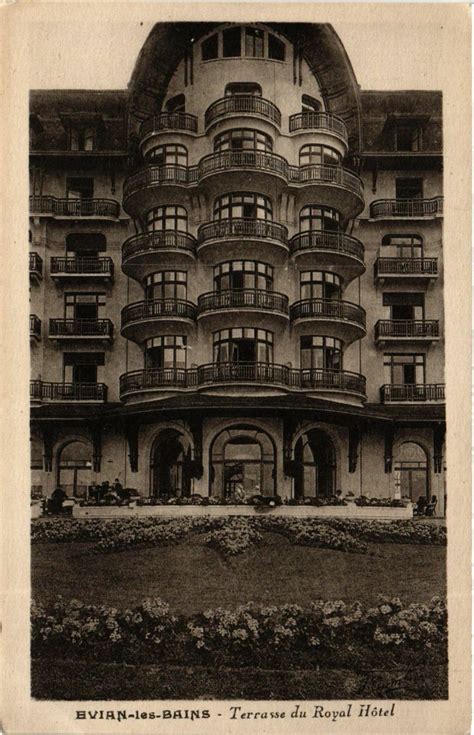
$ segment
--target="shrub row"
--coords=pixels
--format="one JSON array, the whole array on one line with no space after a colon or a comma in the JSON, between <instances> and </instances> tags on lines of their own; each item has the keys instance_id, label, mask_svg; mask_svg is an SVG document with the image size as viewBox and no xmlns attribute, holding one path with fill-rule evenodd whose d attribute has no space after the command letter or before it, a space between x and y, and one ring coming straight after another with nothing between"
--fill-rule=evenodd
<instances>
[{"instance_id":1,"label":"shrub row","mask_svg":"<svg viewBox=\"0 0 474 735\"><path fill-rule=\"evenodd\" d=\"M42 655L48 651L60 650L62 656L77 652L94 655L99 651L106 651L121 660L127 660L127 652L142 648L150 661L231 662L238 665L249 665L283 655L291 658L304 656L306 665L318 666L326 654L349 655L354 645L388 655L392 652L423 650L428 655L430 649L444 647L447 640L447 614L444 602L436 596L429 604L412 604L404 606L399 599L383 599L376 607L364 608L360 603L346 604L341 601L315 601L306 610L297 605L257 607L250 603L231 611L219 608L187 616L174 616L167 604L158 598L146 600L133 609L120 611L104 605L86 605L76 600L66 601L61 598L46 608L33 602L31 620L34 655Z\"/></svg>"}]
</instances>

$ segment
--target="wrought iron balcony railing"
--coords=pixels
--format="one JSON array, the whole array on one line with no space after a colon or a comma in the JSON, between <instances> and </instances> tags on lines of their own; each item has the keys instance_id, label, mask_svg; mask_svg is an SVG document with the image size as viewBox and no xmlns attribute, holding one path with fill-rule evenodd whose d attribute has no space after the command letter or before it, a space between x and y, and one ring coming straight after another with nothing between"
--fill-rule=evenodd
<instances>
[{"instance_id":1,"label":"wrought iron balcony railing","mask_svg":"<svg viewBox=\"0 0 474 735\"><path fill-rule=\"evenodd\" d=\"M61 217L77 217L118 218L120 214L120 205L117 201L109 199L62 199L47 195L45 196L30 196L30 212L35 213Z\"/></svg>"},{"instance_id":2,"label":"wrought iron balcony railing","mask_svg":"<svg viewBox=\"0 0 474 735\"><path fill-rule=\"evenodd\" d=\"M364 247L362 243L355 238L344 233L319 231L305 231L297 234L290 239L290 253L294 254L299 252L312 250L317 251L324 251L343 254L356 258L363 263L364 259Z\"/></svg>"},{"instance_id":3,"label":"wrought iron balcony railing","mask_svg":"<svg viewBox=\"0 0 474 735\"><path fill-rule=\"evenodd\" d=\"M415 339L422 338L428 338L437 339L439 336L439 320L378 320L375 325L375 341L387 338Z\"/></svg>"},{"instance_id":4,"label":"wrought iron balcony railing","mask_svg":"<svg viewBox=\"0 0 474 735\"><path fill-rule=\"evenodd\" d=\"M324 112L317 112L307 111L289 116L289 133L301 130L326 130L334 133L347 142L348 138L348 134L346 126L342 119L332 114Z\"/></svg>"},{"instance_id":5,"label":"wrought iron balcony railing","mask_svg":"<svg viewBox=\"0 0 474 735\"><path fill-rule=\"evenodd\" d=\"M374 266L374 275L376 278L386 276L429 276L433 277L438 275L438 258L408 258L392 257L388 258L382 257L376 260Z\"/></svg>"},{"instance_id":6,"label":"wrought iron balcony railing","mask_svg":"<svg viewBox=\"0 0 474 735\"><path fill-rule=\"evenodd\" d=\"M42 278L43 272L43 261L41 257L38 253L34 252L29 252L29 270L30 276L34 276L38 278Z\"/></svg>"},{"instance_id":7,"label":"wrought iron balcony railing","mask_svg":"<svg viewBox=\"0 0 474 735\"><path fill-rule=\"evenodd\" d=\"M156 389L177 388L186 389L201 386L226 383L261 384L280 386L290 390L312 391L317 390L334 390L344 392L355 393L364 398L366 391L366 381L363 375L347 371L315 369L295 369L285 365L260 362L233 362L229 363L211 363L189 369L179 368L152 368L125 373L120 378L120 395Z\"/></svg>"},{"instance_id":8,"label":"wrought iron balcony railing","mask_svg":"<svg viewBox=\"0 0 474 735\"><path fill-rule=\"evenodd\" d=\"M255 150L248 150L236 151L233 150L220 153L213 153L204 157L199 161L198 168L198 181L213 173L231 169L251 169L276 174L288 180L289 165L286 159L276 154Z\"/></svg>"},{"instance_id":9,"label":"wrought iron balcony railing","mask_svg":"<svg viewBox=\"0 0 474 735\"><path fill-rule=\"evenodd\" d=\"M249 95L235 95L222 98L211 104L207 109L205 115L205 124L206 128L213 122L230 114L254 115L269 120L279 126L281 125L281 112L272 102L263 98Z\"/></svg>"},{"instance_id":10,"label":"wrought iron balcony railing","mask_svg":"<svg viewBox=\"0 0 474 735\"><path fill-rule=\"evenodd\" d=\"M190 114L178 112L174 113L167 112L163 112L145 119L141 124L139 134L142 139L148 134L164 130L184 131L193 133L197 133L198 127L198 120L196 116Z\"/></svg>"},{"instance_id":11,"label":"wrought iron balcony railing","mask_svg":"<svg viewBox=\"0 0 474 735\"><path fill-rule=\"evenodd\" d=\"M201 244L207 241L221 238L238 237L244 237L268 240L275 240L285 245L287 244L288 231L286 227L278 223L265 220L245 218L236 218L232 219L225 219L205 224L200 226L198 232L198 242Z\"/></svg>"},{"instance_id":12,"label":"wrought iron balcony railing","mask_svg":"<svg viewBox=\"0 0 474 735\"><path fill-rule=\"evenodd\" d=\"M111 320L106 318L96 319L63 319L53 318L49 320L49 336L52 338L83 338L85 337L92 338L113 339L113 324Z\"/></svg>"},{"instance_id":13,"label":"wrought iron balcony railing","mask_svg":"<svg viewBox=\"0 0 474 735\"><path fill-rule=\"evenodd\" d=\"M162 251L185 251L194 257L196 250L196 241L193 236L185 232L169 230L158 231L138 234L127 239L122 246L122 262L124 263L137 256L144 255L151 255L154 253Z\"/></svg>"},{"instance_id":14,"label":"wrought iron balcony railing","mask_svg":"<svg viewBox=\"0 0 474 735\"><path fill-rule=\"evenodd\" d=\"M434 216L443 214L443 197L435 197L430 199L383 199L374 201L370 205L370 218L389 217L419 217Z\"/></svg>"},{"instance_id":15,"label":"wrought iron balcony railing","mask_svg":"<svg viewBox=\"0 0 474 735\"><path fill-rule=\"evenodd\" d=\"M312 183L327 183L341 186L350 190L363 199L364 193L363 183L358 175L338 165L310 164L301 167L293 166L289 166L289 183L308 185Z\"/></svg>"},{"instance_id":16,"label":"wrought iron balcony railing","mask_svg":"<svg viewBox=\"0 0 474 735\"><path fill-rule=\"evenodd\" d=\"M114 266L112 258L108 257L82 257L51 257L50 270L52 276L100 276L112 278L114 273Z\"/></svg>"},{"instance_id":17,"label":"wrought iron balcony railing","mask_svg":"<svg viewBox=\"0 0 474 735\"><path fill-rule=\"evenodd\" d=\"M133 323L156 318L172 318L174 317L187 319L195 321L197 314L197 309L196 305L186 300L176 299L158 299L154 300L146 300L130 304L122 309L122 328Z\"/></svg>"},{"instance_id":18,"label":"wrought iron balcony railing","mask_svg":"<svg viewBox=\"0 0 474 735\"><path fill-rule=\"evenodd\" d=\"M225 309L253 308L261 310L277 312L286 315L288 314L288 298L286 295L271 291L267 291L262 289L231 289L227 290L205 293L198 297L198 315L211 311Z\"/></svg>"},{"instance_id":19,"label":"wrought iron balcony railing","mask_svg":"<svg viewBox=\"0 0 474 735\"><path fill-rule=\"evenodd\" d=\"M102 383L58 383L44 382L40 380L30 381L30 399L38 401L82 401L107 402L107 386Z\"/></svg>"},{"instance_id":20,"label":"wrought iron balcony railing","mask_svg":"<svg viewBox=\"0 0 474 735\"><path fill-rule=\"evenodd\" d=\"M306 299L293 303L290 308L290 320L295 320L304 318L327 319L338 319L344 321L354 322L364 328L366 323L366 313L363 308L350 302L340 300L318 299Z\"/></svg>"},{"instance_id":21,"label":"wrought iron balcony railing","mask_svg":"<svg viewBox=\"0 0 474 735\"><path fill-rule=\"evenodd\" d=\"M34 337L36 339L41 339L41 324L42 324L41 320L38 316L34 315L30 315L29 320L29 325L30 337Z\"/></svg>"},{"instance_id":22,"label":"wrought iron balcony railing","mask_svg":"<svg viewBox=\"0 0 474 735\"><path fill-rule=\"evenodd\" d=\"M443 402L445 399L445 384L386 384L380 387L380 403L417 402Z\"/></svg>"}]
</instances>

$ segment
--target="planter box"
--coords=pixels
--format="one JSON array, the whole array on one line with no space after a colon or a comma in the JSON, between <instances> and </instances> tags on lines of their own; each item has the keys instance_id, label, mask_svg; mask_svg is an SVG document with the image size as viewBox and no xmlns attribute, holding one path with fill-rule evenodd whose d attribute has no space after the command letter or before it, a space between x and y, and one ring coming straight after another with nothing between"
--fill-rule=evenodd
<instances>
[{"instance_id":1,"label":"planter box","mask_svg":"<svg viewBox=\"0 0 474 735\"><path fill-rule=\"evenodd\" d=\"M125 506L86 506L74 505L73 512L73 518L100 518L107 519L133 517L148 517L152 516L166 518L210 516L214 517L247 516L271 515L280 517L297 518L330 517L358 519L388 520L411 519L413 515L413 510L411 505L404 508L380 507L367 506L362 508L351 503L346 506L325 506L321 507L307 506L280 506L256 511L253 506L224 506L174 505L140 506L133 507Z\"/></svg>"},{"instance_id":2,"label":"planter box","mask_svg":"<svg viewBox=\"0 0 474 735\"><path fill-rule=\"evenodd\" d=\"M41 517L42 513L42 507L41 503L36 503L32 505L31 506L31 519L36 519Z\"/></svg>"}]
</instances>

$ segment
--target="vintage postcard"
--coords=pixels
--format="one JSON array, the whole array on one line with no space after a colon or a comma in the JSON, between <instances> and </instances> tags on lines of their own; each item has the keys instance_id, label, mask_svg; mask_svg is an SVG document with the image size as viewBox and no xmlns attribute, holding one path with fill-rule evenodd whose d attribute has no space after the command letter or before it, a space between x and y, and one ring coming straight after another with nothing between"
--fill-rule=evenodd
<instances>
[{"instance_id":1,"label":"vintage postcard","mask_svg":"<svg viewBox=\"0 0 474 735\"><path fill-rule=\"evenodd\" d=\"M5 257L2 277L4 610L3 725L5 733L392 733L461 735L470 731L470 428L470 13L468 5L301 4L21 3L2 8L2 216Z\"/></svg>"}]
</instances>

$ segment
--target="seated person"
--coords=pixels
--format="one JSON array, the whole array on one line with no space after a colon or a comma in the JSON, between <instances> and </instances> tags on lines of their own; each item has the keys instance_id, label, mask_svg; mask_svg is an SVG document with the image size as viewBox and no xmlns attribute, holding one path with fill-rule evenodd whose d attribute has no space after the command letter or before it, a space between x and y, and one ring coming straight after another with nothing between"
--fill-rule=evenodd
<instances>
[{"instance_id":1,"label":"seated person","mask_svg":"<svg viewBox=\"0 0 474 735\"><path fill-rule=\"evenodd\" d=\"M63 505L64 501L67 497L67 495L59 485L54 491L51 496L48 503L48 510L52 513L63 513Z\"/></svg>"},{"instance_id":2,"label":"seated person","mask_svg":"<svg viewBox=\"0 0 474 735\"><path fill-rule=\"evenodd\" d=\"M415 506L414 511L416 515L424 515L427 504L427 500L425 496L421 495L418 499Z\"/></svg>"}]
</instances>

